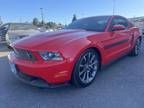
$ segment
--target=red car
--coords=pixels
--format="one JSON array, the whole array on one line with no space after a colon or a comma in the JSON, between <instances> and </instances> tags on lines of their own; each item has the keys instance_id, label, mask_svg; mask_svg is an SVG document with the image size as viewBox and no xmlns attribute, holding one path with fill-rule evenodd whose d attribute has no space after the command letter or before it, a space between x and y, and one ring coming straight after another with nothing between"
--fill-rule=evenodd
<instances>
[{"instance_id":1,"label":"red car","mask_svg":"<svg viewBox=\"0 0 144 108\"><path fill-rule=\"evenodd\" d=\"M43 87L47 86L48 87L54 87L58 85L62 85L71 82L75 85L79 87L85 87L91 84L94 80L96 76L97 71L100 70L103 66L108 64L117 59L127 54L134 56L139 56L142 39L140 35L139 29L133 26L126 18L119 16L100 16L94 17L84 18L76 21L69 25L64 29L59 31L40 34L36 35L37 36L28 37L13 44L12 47L14 51L10 53L8 57L10 61L11 71L21 80L25 82L36 86Z\"/></svg>"}]
</instances>

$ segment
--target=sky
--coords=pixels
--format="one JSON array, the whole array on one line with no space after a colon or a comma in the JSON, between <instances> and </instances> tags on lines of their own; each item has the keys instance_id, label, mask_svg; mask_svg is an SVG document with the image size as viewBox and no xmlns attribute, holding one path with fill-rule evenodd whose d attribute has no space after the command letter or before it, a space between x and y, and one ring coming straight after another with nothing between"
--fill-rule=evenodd
<instances>
[{"instance_id":1,"label":"sky","mask_svg":"<svg viewBox=\"0 0 144 108\"><path fill-rule=\"evenodd\" d=\"M40 8L43 8L44 18L45 21L53 21L59 23L65 24L69 24L71 22L73 14L76 14L78 19L79 18L91 16L104 15L112 15L113 13L113 2L114 0L0 0L0 15L2 19L5 23L8 22L23 22L27 21L30 22L35 17L39 18L40 21L41 19ZM115 0L115 10L115 14L124 16L129 18L131 17L135 17L144 16L144 0Z\"/></svg>"}]
</instances>

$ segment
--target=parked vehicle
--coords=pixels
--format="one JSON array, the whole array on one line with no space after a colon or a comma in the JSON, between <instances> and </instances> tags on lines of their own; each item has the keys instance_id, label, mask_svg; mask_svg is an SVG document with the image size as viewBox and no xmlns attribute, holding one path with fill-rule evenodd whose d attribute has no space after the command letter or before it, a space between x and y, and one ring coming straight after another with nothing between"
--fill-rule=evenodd
<instances>
[{"instance_id":1,"label":"parked vehicle","mask_svg":"<svg viewBox=\"0 0 144 108\"><path fill-rule=\"evenodd\" d=\"M104 66L121 57L127 54L134 56L138 56L140 52L141 42L142 38L140 34L139 29L133 26L126 18L119 16L100 16L96 17L92 17L80 19L74 22L68 26L63 30L58 31L54 32L50 32L37 35L33 37L26 38L13 44L12 46L14 50L8 57L10 61L10 65L13 73L21 80L32 85L43 87L43 86L52 87L58 84L64 84L70 82L75 85L79 87L85 87L91 84L94 80L98 71Z\"/></svg>"},{"instance_id":2,"label":"parked vehicle","mask_svg":"<svg viewBox=\"0 0 144 108\"><path fill-rule=\"evenodd\" d=\"M6 43L6 37L5 39L7 31L8 27L6 26L0 26L0 43Z\"/></svg>"},{"instance_id":3,"label":"parked vehicle","mask_svg":"<svg viewBox=\"0 0 144 108\"><path fill-rule=\"evenodd\" d=\"M36 27L31 24L23 23L9 23L2 25L0 28L0 33L2 33L1 38L2 36L2 41L6 41L7 45L9 45L16 41L17 40L21 39L28 36L35 34L40 32Z\"/></svg>"}]
</instances>

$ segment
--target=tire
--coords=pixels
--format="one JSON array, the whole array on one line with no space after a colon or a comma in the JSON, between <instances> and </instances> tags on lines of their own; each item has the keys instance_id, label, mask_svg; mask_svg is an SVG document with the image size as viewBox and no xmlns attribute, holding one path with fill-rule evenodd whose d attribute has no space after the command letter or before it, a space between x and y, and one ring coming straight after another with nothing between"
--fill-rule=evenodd
<instances>
[{"instance_id":1,"label":"tire","mask_svg":"<svg viewBox=\"0 0 144 108\"><path fill-rule=\"evenodd\" d=\"M77 87L86 87L90 85L94 80L96 76L96 74L99 68L100 64L100 62L98 54L95 50L91 49L89 49L87 50L81 54L81 55L77 61L73 71L72 78L72 84L76 86Z\"/></svg>"},{"instance_id":2,"label":"tire","mask_svg":"<svg viewBox=\"0 0 144 108\"><path fill-rule=\"evenodd\" d=\"M133 49L130 54L132 56L138 56L140 54L141 48L141 39L139 39L141 38L137 39L136 43Z\"/></svg>"}]
</instances>

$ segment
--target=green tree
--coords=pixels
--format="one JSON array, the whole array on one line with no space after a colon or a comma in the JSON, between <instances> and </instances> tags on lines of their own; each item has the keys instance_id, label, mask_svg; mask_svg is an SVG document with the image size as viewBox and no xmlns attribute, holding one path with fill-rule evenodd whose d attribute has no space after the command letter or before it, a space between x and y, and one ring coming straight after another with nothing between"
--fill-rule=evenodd
<instances>
[{"instance_id":1,"label":"green tree","mask_svg":"<svg viewBox=\"0 0 144 108\"><path fill-rule=\"evenodd\" d=\"M77 20L77 17L74 13L72 21L73 22Z\"/></svg>"},{"instance_id":2,"label":"green tree","mask_svg":"<svg viewBox=\"0 0 144 108\"><path fill-rule=\"evenodd\" d=\"M45 26L45 23L43 19L40 23L40 26Z\"/></svg>"},{"instance_id":3,"label":"green tree","mask_svg":"<svg viewBox=\"0 0 144 108\"><path fill-rule=\"evenodd\" d=\"M57 28L57 24L54 22L48 22L46 25L46 27L52 29L56 29Z\"/></svg>"},{"instance_id":4,"label":"green tree","mask_svg":"<svg viewBox=\"0 0 144 108\"><path fill-rule=\"evenodd\" d=\"M40 23L38 19L39 18L34 18L33 21L33 25L38 26Z\"/></svg>"}]
</instances>

